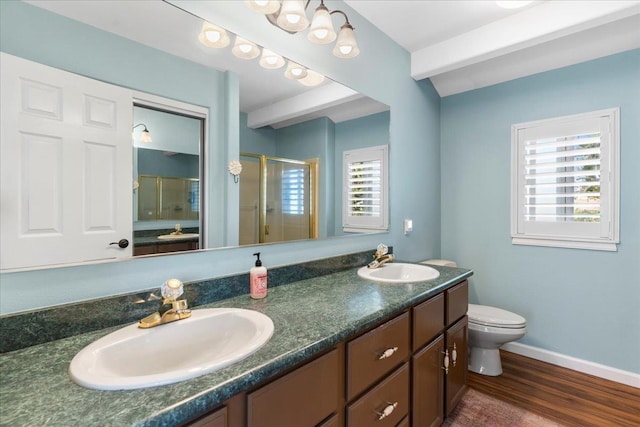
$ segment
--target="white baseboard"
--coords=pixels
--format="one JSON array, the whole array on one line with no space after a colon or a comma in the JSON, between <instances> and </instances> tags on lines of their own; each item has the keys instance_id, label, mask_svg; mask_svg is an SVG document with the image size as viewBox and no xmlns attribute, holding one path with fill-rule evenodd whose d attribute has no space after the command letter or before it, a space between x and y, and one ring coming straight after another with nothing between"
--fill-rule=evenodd
<instances>
[{"instance_id":1,"label":"white baseboard","mask_svg":"<svg viewBox=\"0 0 640 427\"><path fill-rule=\"evenodd\" d=\"M640 388L640 374L622 370L604 365L576 358L558 353L535 347L513 342L503 345L502 349L531 358L584 373L612 381L628 385L633 387Z\"/></svg>"}]
</instances>

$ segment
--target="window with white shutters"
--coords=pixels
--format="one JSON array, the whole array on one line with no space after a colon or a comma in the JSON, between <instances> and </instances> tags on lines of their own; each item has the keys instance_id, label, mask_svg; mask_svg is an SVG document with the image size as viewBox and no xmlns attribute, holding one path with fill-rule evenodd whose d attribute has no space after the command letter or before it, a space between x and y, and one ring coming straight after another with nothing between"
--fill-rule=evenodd
<instances>
[{"instance_id":1,"label":"window with white shutters","mask_svg":"<svg viewBox=\"0 0 640 427\"><path fill-rule=\"evenodd\" d=\"M512 179L511 232L514 244L565 247L616 251L619 240L618 202L619 196L619 109L611 109L588 113L514 125L512 129Z\"/></svg>"},{"instance_id":2,"label":"window with white shutters","mask_svg":"<svg viewBox=\"0 0 640 427\"><path fill-rule=\"evenodd\" d=\"M388 174L387 169L388 145L343 152L343 228L345 232L359 232L388 230Z\"/></svg>"}]
</instances>

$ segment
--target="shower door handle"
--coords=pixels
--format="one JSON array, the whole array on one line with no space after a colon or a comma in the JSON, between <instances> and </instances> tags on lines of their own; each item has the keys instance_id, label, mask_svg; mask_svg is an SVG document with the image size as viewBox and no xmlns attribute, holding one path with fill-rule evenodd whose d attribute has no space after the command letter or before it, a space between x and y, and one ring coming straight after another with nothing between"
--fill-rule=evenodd
<instances>
[{"instance_id":1,"label":"shower door handle","mask_svg":"<svg viewBox=\"0 0 640 427\"><path fill-rule=\"evenodd\" d=\"M269 235L269 225L267 224L266 223L264 227L265 235Z\"/></svg>"}]
</instances>

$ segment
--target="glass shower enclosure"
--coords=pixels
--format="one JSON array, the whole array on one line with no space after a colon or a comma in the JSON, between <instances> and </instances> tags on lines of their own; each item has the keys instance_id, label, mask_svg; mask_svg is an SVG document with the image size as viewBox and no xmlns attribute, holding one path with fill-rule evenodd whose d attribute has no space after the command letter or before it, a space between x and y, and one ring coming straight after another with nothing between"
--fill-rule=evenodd
<instances>
[{"instance_id":1,"label":"glass shower enclosure","mask_svg":"<svg viewBox=\"0 0 640 427\"><path fill-rule=\"evenodd\" d=\"M242 174L240 181L240 198L239 245L245 245L317 238L316 206L317 168L314 162L280 158L248 153L241 153Z\"/></svg>"}]
</instances>

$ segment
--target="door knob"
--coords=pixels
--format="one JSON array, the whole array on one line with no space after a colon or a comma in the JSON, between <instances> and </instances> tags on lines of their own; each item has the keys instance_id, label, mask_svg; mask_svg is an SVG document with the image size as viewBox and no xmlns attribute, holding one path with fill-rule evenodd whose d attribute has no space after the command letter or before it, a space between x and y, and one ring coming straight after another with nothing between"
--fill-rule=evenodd
<instances>
[{"instance_id":1,"label":"door knob","mask_svg":"<svg viewBox=\"0 0 640 427\"><path fill-rule=\"evenodd\" d=\"M108 245L117 245L121 248L127 248L129 244L129 241L126 239L122 239L117 242L112 242Z\"/></svg>"}]
</instances>

